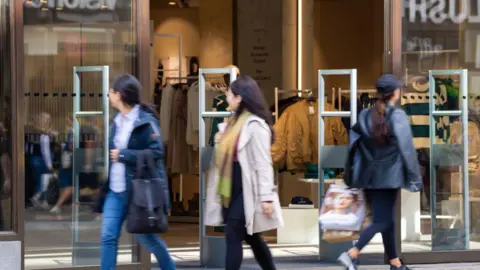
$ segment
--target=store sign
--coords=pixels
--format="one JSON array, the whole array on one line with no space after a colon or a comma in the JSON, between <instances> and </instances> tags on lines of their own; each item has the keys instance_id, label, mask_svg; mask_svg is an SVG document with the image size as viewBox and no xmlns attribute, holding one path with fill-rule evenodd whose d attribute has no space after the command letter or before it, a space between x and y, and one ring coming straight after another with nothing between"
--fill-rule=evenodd
<instances>
[{"instance_id":1,"label":"store sign","mask_svg":"<svg viewBox=\"0 0 480 270\"><path fill-rule=\"evenodd\" d=\"M81 9L94 10L107 9L114 10L117 2L117 0L24 0L24 5L28 7L39 8L43 8L45 3L48 8L52 8L63 9L63 8L70 9Z\"/></svg>"},{"instance_id":2,"label":"store sign","mask_svg":"<svg viewBox=\"0 0 480 270\"><path fill-rule=\"evenodd\" d=\"M459 24L465 21L472 23L480 23L480 14L478 9L480 8L480 0L404 0L404 16L408 16L409 23L414 23L418 21L425 22L430 21L435 24L441 24L448 20L454 23ZM476 1L476 5L472 4Z\"/></svg>"},{"instance_id":3,"label":"store sign","mask_svg":"<svg viewBox=\"0 0 480 270\"><path fill-rule=\"evenodd\" d=\"M282 5L278 5L279 0L264 0L260 1L252 0L242 0L237 2L237 29L239 44L237 51L238 66L242 73L250 75L257 81L259 85L264 91L265 96L268 101L274 101L273 91L274 87L280 85L282 81L282 60L283 28L278 26L282 21ZM268 15L264 12L268 9Z\"/></svg>"}]
</instances>

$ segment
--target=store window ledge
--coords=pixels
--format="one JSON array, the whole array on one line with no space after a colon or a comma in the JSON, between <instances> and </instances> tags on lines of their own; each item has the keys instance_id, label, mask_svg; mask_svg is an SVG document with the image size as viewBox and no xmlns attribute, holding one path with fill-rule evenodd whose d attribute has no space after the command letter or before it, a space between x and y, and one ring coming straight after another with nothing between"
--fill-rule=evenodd
<instances>
[{"instance_id":1,"label":"store window ledge","mask_svg":"<svg viewBox=\"0 0 480 270\"><path fill-rule=\"evenodd\" d=\"M18 241L22 240L22 238L18 233L14 232L10 232L6 231L8 232L0 232L0 242L7 241Z\"/></svg>"}]
</instances>

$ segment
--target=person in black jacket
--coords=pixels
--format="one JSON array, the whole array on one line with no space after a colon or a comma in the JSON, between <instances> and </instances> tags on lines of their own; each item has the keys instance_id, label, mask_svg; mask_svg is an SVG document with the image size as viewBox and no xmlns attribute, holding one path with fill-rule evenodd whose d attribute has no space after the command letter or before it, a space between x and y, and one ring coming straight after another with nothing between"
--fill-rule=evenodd
<instances>
[{"instance_id":1,"label":"person in black jacket","mask_svg":"<svg viewBox=\"0 0 480 270\"><path fill-rule=\"evenodd\" d=\"M140 94L142 90L140 82L133 76L127 74L119 77L114 81L109 92L109 99L112 106L119 110L112 126L109 143L110 155L110 163L107 181L102 188L101 197L95 211L103 214L102 221L101 244L101 270L115 270L117 259L118 241L129 205L133 179L136 171L136 151L149 149L157 165L157 172L163 188L154 196L163 196L166 214L169 210L169 195L164 164L165 153L160 133L160 128L158 124L158 117L154 108L140 101ZM159 236L152 234L136 234L135 236L139 243L155 255L160 268L164 270L172 270L176 269L175 263L169 253L166 245Z\"/></svg>"},{"instance_id":2,"label":"person in black jacket","mask_svg":"<svg viewBox=\"0 0 480 270\"><path fill-rule=\"evenodd\" d=\"M350 132L350 151L354 151L353 174L350 187L364 189L365 196L368 205L372 208L373 220L370 226L360 233L359 239L353 248L341 255L338 260L349 270L357 270L356 260L360 252L378 232L382 234L383 244L391 266L390 270L406 270L410 269L399 259L396 248L395 229L395 204L400 189L407 189L412 192L418 192L422 187L422 179L418 160L413 141L412 133L408 118L404 111L395 107L400 97L400 89L404 84L389 73L380 77L376 82L377 94L377 101L373 107L362 111L358 118L358 122Z\"/></svg>"}]
</instances>

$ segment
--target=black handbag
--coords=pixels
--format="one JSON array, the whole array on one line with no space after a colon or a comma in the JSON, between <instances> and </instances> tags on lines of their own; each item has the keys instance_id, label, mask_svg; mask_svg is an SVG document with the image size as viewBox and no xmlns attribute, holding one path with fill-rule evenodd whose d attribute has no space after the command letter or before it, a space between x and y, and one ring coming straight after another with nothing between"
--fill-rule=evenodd
<instances>
[{"instance_id":1,"label":"black handbag","mask_svg":"<svg viewBox=\"0 0 480 270\"><path fill-rule=\"evenodd\" d=\"M137 164L136 177L132 181L131 195L126 223L127 232L135 234L149 234L164 233L168 231L168 220L166 208L166 199L164 195L162 184L162 180L158 174L155 162L151 153L149 150L139 151L137 155Z\"/></svg>"},{"instance_id":2,"label":"black handbag","mask_svg":"<svg viewBox=\"0 0 480 270\"><path fill-rule=\"evenodd\" d=\"M47 189L45 192L45 198L48 204L51 205L55 205L57 202L60 196L60 186L58 182L58 179L54 176L52 177L51 177L48 184Z\"/></svg>"}]
</instances>

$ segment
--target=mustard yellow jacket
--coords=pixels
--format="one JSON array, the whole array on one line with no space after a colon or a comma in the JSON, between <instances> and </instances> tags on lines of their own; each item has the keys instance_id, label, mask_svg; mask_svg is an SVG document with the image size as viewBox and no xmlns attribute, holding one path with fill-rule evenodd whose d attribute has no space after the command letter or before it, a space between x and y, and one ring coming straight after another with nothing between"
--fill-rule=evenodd
<instances>
[{"instance_id":1,"label":"mustard yellow jacket","mask_svg":"<svg viewBox=\"0 0 480 270\"><path fill-rule=\"evenodd\" d=\"M271 149L272 160L277 167L285 167L289 170L293 171L298 170L303 170L307 164L311 163L315 164L318 163L318 106L316 102L309 102L306 100L302 100L287 108L282 114L278 121L274 126L276 139ZM335 118L327 117L325 120L325 145L348 145L348 140L347 132L340 118ZM336 111L330 103L325 103L325 111Z\"/></svg>"}]
</instances>

